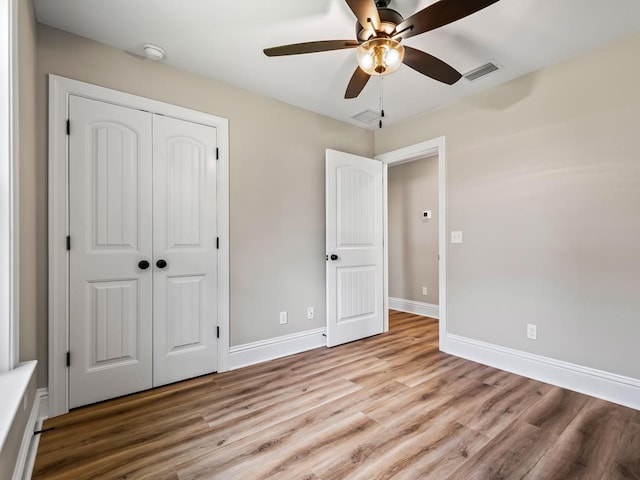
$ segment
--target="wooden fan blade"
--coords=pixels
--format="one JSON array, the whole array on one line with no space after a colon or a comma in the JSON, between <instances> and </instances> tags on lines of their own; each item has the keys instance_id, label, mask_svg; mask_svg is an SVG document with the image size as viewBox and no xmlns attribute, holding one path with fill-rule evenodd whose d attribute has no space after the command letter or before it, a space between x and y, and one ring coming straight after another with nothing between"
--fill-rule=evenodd
<instances>
[{"instance_id":1,"label":"wooden fan blade","mask_svg":"<svg viewBox=\"0 0 640 480\"><path fill-rule=\"evenodd\" d=\"M365 72L358 66L351 78L346 90L345 95L345 99L349 99L356 98L362 91L369 80L370 75Z\"/></svg>"},{"instance_id":2,"label":"wooden fan blade","mask_svg":"<svg viewBox=\"0 0 640 480\"><path fill-rule=\"evenodd\" d=\"M402 38L408 38L437 28L453 22L472 14L489 6L500 0L440 0L411 16L397 26L396 30Z\"/></svg>"},{"instance_id":3,"label":"wooden fan blade","mask_svg":"<svg viewBox=\"0 0 640 480\"><path fill-rule=\"evenodd\" d=\"M380 25L380 19L377 7L376 6L374 0L346 0L346 2L357 18L362 27L366 29L372 27L375 31Z\"/></svg>"},{"instance_id":4,"label":"wooden fan blade","mask_svg":"<svg viewBox=\"0 0 640 480\"><path fill-rule=\"evenodd\" d=\"M329 40L327 41L317 41L286 45L263 49L265 55L270 57L311 53L343 49L354 48L360 44L354 40Z\"/></svg>"},{"instance_id":5,"label":"wooden fan blade","mask_svg":"<svg viewBox=\"0 0 640 480\"><path fill-rule=\"evenodd\" d=\"M425 52L404 45L405 53L403 63L417 71L438 81L451 85L457 82L462 76L458 71L443 61Z\"/></svg>"}]
</instances>

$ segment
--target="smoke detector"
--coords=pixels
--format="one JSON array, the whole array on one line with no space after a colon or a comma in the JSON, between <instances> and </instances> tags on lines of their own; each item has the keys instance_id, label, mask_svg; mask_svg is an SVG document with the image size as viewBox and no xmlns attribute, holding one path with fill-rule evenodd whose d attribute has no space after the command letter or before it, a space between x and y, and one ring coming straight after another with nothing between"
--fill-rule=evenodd
<instances>
[{"instance_id":1,"label":"smoke detector","mask_svg":"<svg viewBox=\"0 0 640 480\"><path fill-rule=\"evenodd\" d=\"M152 60L156 61L160 61L166 57L166 52L162 48L158 46L153 44L148 43L143 45L143 49L145 57Z\"/></svg>"}]
</instances>

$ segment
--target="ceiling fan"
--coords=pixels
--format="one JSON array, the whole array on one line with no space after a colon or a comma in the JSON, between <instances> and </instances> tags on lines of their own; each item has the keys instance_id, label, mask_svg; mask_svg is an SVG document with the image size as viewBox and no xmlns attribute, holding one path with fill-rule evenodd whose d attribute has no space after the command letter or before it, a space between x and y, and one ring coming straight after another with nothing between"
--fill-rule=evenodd
<instances>
[{"instance_id":1,"label":"ceiling fan","mask_svg":"<svg viewBox=\"0 0 640 480\"><path fill-rule=\"evenodd\" d=\"M427 53L402 44L402 40L440 27L458 20L494 4L500 0L441 0L419 11L405 20L398 12L388 7L390 0L344 0L357 18L356 29L356 40L326 40L285 45L264 49L264 53L270 57L310 53L353 48L357 49L358 65L347 87L345 94L346 99L356 98L363 89L372 75L385 75L393 72L403 63L417 71L438 81L451 85L461 79L461 73L443 61Z\"/></svg>"}]
</instances>

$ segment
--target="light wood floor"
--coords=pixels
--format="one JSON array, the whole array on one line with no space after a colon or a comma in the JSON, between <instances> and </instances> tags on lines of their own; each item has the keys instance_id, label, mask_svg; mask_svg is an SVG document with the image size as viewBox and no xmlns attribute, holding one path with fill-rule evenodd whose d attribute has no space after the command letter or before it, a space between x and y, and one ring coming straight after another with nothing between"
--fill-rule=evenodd
<instances>
[{"instance_id":1,"label":"light wood floor","mask_svg":"<svg viewBox=\"0 0 640 480\"><path fill-rule=\"evenodd\" d=\"M56 428L42 434L34 475L38 479L259 479L352 480L392 479L531 479L535 480L604 479L640 479L640 412L443 354L438 351L437 321L393 311L389 333L330 349L322 348L248 368L200 378L84 408L46 422L44 428Z\"/></svg>"}]
</instances>

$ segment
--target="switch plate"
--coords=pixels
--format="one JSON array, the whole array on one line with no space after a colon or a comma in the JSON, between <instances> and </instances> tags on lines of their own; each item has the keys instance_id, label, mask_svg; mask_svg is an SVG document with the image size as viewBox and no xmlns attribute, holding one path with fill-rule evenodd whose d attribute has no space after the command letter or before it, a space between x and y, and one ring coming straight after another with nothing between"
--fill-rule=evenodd
<instances>
[{"instance_id":1,"label":"switch plate","mask_svg":"<svg viewBox=\"0 0 640 480\"><path fill-rule=\"evenodd\" d=\"M282 325L283 324L288 324L287 311L283 311L281 312L280 313L280 319L279 323Z\"/></svg>"},{"instance_id":2,"label":"switch plate","mask_svg":"<svg viewBox=\"0 0 640 480\"><path fill-rule=\"evenodd\" d=\"M527 324L527 338L529 339L536 340L537 338L537 326L533 324Z\"/></svg>"},{"instance_id":3,"label":"switch plate","mask_svg":"<svg viewBox=\"0 0 640 480\"><path fill-rule=\"evenodd\" d=\"M462 244L463 240L462 231L452 231L451 234L451 243L454 244Z\"/></svg>"},{"instance_id":4,"label":"switch plate","mask_svg":"<svg viewBox=\"0 0 640 480\"><path fill-rule=\"evenodd\" d=\"M431 219L432 217L432 212L431 210L427 210L422 212L422 218L426 220L427 219Z\"/></svg>"},{"instance_id":5,"label":"switch plate","mask_svg":"<svg viewBox=\"0 0 640 480\"><path fill-rule=\"evenodd\" d=\"M314 319L315 315L314 308L315 307L311 306L307 308L307 319L310 320Z\"/></svg>"},{"instance_id":6,"label":"switch plate","mask_svg":"<svg viewBox=\"0 0 640 480\"><path fill-rule=\"evenodd\" d=\"M427 296L428 292L428 290L426 286L423 286L422 289L422 294L423 296Z\"/></svg>"}]
</instances>

